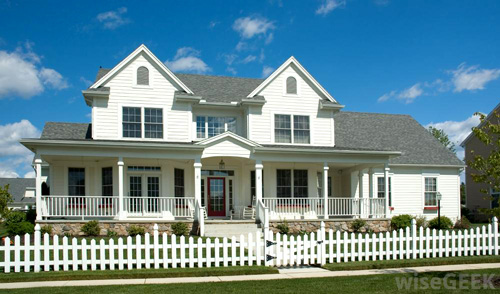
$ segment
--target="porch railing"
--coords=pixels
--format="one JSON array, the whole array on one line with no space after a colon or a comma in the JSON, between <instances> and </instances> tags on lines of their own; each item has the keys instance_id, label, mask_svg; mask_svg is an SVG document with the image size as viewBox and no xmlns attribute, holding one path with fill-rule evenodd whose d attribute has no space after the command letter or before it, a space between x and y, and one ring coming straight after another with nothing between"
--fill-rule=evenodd
<instances>
[{"instance_id":1,"label":"porch railing","mask_svg":"<svg viewBox=\"0 0 500 294\"><path fill-rule=\"evenodd\" d=\"M385 214L385 198L329 198L328 208L329 216L347 216L372 217L383 217Z\"/></svg>"},{"instance_id":2,"label":"porch railing","mask_svg":"<svg viewBox=\"0 0 500 294\"><path fill-rule=\"evenodd\" d=\"M128 215L141 215L145 216L152 215L156 215L164 213L171 214L172 217L193 217L195 208L194 197L134 197L126 196L124 199L124 209Z\"/></svg>"},{"instance_id":3,"label":"porch railing","mask_svg":"<svg viewBox=\"0 0 500 294\"><path fill-rule=\"evenodd\" d=\"M47 217L115 217L118 213L118 196L46 196L42 196L42 216Z\"/></svg>"},{"instance_id":4,"label":"porch railing","mask_svg":"<svg viewBox=\"0 0 500 294\"><path fill-rule=\"evenodd\" d=\"M294 216L303 216L306 218L316 218L316 217L324 214L322 209L324 200L321 198L263 198L263 202L265 207L269 208L269 212L275 216L274 218L279 217L286 217L290 218Z\"/></svg>"}]
</instances>

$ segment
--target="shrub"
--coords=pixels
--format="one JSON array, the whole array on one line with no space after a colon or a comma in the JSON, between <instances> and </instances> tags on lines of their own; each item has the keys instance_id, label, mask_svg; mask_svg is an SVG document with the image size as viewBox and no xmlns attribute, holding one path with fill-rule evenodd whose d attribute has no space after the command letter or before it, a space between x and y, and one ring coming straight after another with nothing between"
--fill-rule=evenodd
<instances>
[{"instance_id":1,"label":"shrub","mask_svg":"<svg viewBox=\"0 0 500 294\"><path fill-rule=\"evenodd\" d=\"M470 229L471 225L470 221L464 216L462 216L462 218L458 220L457 221L454 226L453 228L456 229Z\"/></svg>"},{"instance_id":2,"label":"shrub","mask_svg":"<svg viewBox=\"0 0 500 294\"><path fill-rule=\"evenodd\" d=\"M52 231L53 229L51 225L45 225L41 227L40 231L42 235L42 236L46 234L46 233L50 235L52 234Z\"/></svg>"},{"instance_id":3,"label":"shrub","mask_svg":"<svg viewBox=\"0 0 500 294\"><path fill-rule=\"evenodd\" d=\"M7 215L4 222L5 226L8 227L13 224L20 223L26 221L26 215L24 212L20 211L10 211Z\"/></svg>"},{"instance_id":4,"label":"shrub","mask_svg":"<svg viewBox=\"0 0 500 294\"><path fill-rule=\"evenodd\" d=\"M34 231L34 225L31 223L27 221L21 221L23 222L14 223L10 224L7 228L7 232L11 235L23 235L27 233L31 235Z\"/></svg>"},{"instance_id":5,"label":"shrub","mask_svg":"<svg viewBox=\"0 0 500 294\"><path fill-rule=\"evenodd\" d=\"M172 233L178 236L185 235L185 236L188 235L189 231L189 229L186 223L179 222L172 224Z\"/></svg>"},{"instance_id":6,"label":"shrub","mask_svg":"<svg viewBox=\"0 0 500 294\"><path fill-rule=\"evenodd\" d=\"M283 223L278 224L277 227L277 228L281 234L288 234L290 230L288 224L286 220L284 220Z\"/></svg>"},{"instance_id":7,"label":"shrub","mask_svg":"<svg viewBox=\"0 0 500 294\"><path fill-rule=\"evenodd\" d=\"M366 221L361 219L357 219L353 221L350 226L354 233L355 232L359 232L362 228L366 226Z\"/></svg>"},{"instance_id":8,"label":"shrub","mask_svg":"<svg viewBox=\"0 0 500 294\"><path fill-rule=\"evenodd\" d=\"M417 228L423 227L421 228L426 228L428 225L426 218L424 216L421 216L413 218L415 219Z\"/></svg>"},{"instance_id":9,"label":"shrub","mask_svg":"<svg viewBox=\"0 0 500 294\"><path fill-rule=\"evenodd\" d=\"M413 218L413 217L407 214L402 214L404 215L400 215L392 217L391 222L391 228L394 230L404 229L405 228L411 226L411 221Z\"/></svg>"},{"instance_id":10,"label":"shrub","mask_svg":"<svg viewBox=\"0 0 500 294\"><path fill-rule=\"evenodd\" d=\"M448 229L452 228L453 224L451 220L447 217L445 216L441 216L440 219L441 219L440 226L439 228L438 224L438 220L439 218L437 217L433 219L429 222L429 227L432 229Z\"/></svg>"},{"instance_id":11,"label":"shrub","mask_svg":"<svg viewBox=\"0 0 500 294\"><path fill-rule=\"evenodd\" d=\"M100 233L100 229L98 221L95 220L87 222L84 226L83 226L81 230L85 235L90 236L98 236Z\"/></svg>"},{"instance_id":12,"label":"shrub","mask_svg":"<svg viewBox=\"0 0 500 294\"><path fill-rule=\"evenodd\" d=\"M118 234L116 231L108 230L106 235L108 236L106 237L113 238L111 237L116 237Z\"/></svg>"},{"instance_id":13,"label":"shrub","mask_svg":"<svg viewBox=\"0 0 500 294\"><path fill-rule=\"evenodd\" d=\"M71 238L72 236L73 235L69 232L65 232L63 235L64 237Z\"/></svg>"},{"instance_id":14,"label":"shrub","mask_svg":"<svg viewBox=\"0 0 500 294\"><path fill-rule=\"evenodd\" d=\"M30 206L26 213L26 220L31 223L34 224L35 224L36 218L36 210L31 206Z\"/></svg>"},{"instance_id":15,"label":"shrub","mask_svg":"<svg viewBox=\"0 0 500 294\"><path fill-rule=\"evenodd\" d=\"M136 225L132 225L127 228L128 235L134 237L138 235L139 235L143 236L145 233L145 229L142 227Z\"/></svg>"}]
</instances>

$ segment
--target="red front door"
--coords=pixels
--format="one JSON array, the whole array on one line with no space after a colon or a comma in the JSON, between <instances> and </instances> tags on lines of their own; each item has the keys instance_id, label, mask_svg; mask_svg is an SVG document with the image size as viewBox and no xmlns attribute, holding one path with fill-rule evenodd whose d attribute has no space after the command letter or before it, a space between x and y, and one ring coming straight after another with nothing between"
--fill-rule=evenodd
<instances>
[{"instance_id":1,"label":"red front door","mask_svg":"<svg viewBox=\"0 0 500 294\"><path fill-rule=\"evenodd\" d=\"M215 177L208 177L207 180L208 184L207 188L208 192L208 216L226 216L225 193L225 178Z\"/></svg>"}]
</instances>

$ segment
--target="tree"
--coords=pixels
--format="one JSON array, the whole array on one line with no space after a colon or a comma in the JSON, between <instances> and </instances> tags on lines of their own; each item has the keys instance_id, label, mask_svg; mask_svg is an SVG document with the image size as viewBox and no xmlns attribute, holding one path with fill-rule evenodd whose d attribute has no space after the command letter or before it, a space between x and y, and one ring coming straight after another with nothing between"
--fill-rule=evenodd
<instances>
[{"instance_id":1,"label":"tree","mask_svg":"<svg viewBox=\"0 0 500 294\"><path fill-rule=\"evenodd\" d=\"M13 201L12 195L8 192L9 188L9 186L8 184L3 187L0 186L0 215L2 218L6 218L5 217L9 211L8 206L8 204L12 203Z\"/></svg>"},{"instance_id":2,"label":"tree","mask_svg":"<svg viewBox=\"0 0 500 294\"><path fill-rule=\"evenodd\" d=\"M466 198L467 200L466 191L466 185L463 181L460 186L460 192L461 204L464 205L466 204Z\"/></svg>"},{"instance_id":3,"label":"tree","mask_svg":"<svg viewBox=\"0 0 500 294\"><path fill-rule=\"evenodd\" d=\"M437 139L447 148L454 153L456 152L455 145L454 143L450 141L449 137L442 129L438 129L432 126L429 126L428 131Z\"/></svg>"},{"instance_id":4,"label":"tree","mask_svg":"<svg viewBox=\"0 0 500 294\"><path fill-rule=\"evenodd\" d=\"M472 131L475 137L487 147L487 149L491 149L490 153L486 156L475 154L473 150L471 152L474 159L468 162L469 167L473 169L471 176L474 182L485 184L493 190L500 191L500 113L494 111L491 116L491 120L487 120L485 115L480 113L475 113L475 115L479 116L481 122L478 127L474 127ZM500 219L500 199L499 201L499 206L494 208L485 208L479 210L486 214L495 216ZM481 189L481 192L486 194L488 199L493 200L488 189Z\"/></svg>"}]
</instances>

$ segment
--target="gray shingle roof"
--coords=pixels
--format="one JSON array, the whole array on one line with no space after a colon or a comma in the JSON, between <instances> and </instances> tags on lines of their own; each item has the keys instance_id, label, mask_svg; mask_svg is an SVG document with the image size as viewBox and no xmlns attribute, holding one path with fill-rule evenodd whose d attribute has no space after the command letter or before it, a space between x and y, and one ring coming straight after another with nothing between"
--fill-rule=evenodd
<instances>
[{"instance_id":1,"label":"gray shingle roof","mask_svg":"<svg viewBox=\"0 0 500 294\"><path fill-rule=\"evenodd\" d=\"M35 204L35 198L33 197L24 198L25 194L26 188L36 188L36 180L32 178L0 178L0 186L4 186L9 184L9 193L12 195L14 203L22 203L31 204L29 203Z\"/></svg>"},{"instance_id":2,"label":"gray shingle roof","mask_svg":"<svg viewBox=\"0 0 500 294\"><path fill-rule=\"evenodd\" d=\"M74 140L91 139L92 130L91 132L92 125L88 123L75 123L53 122L47 122L44 127L42 132L41 139L59 139Z\"/></svg>"},{"instance_id":3,"label":"gray shingle roof","mask_svg":"<svg viewBox=\"0 0 500 294\"><path fill-rule=\"evenodd\" d=\"M342 148L373 148L379 150L395 150L403 152L401 156L391 159L391 164L419 164L442 165L463 165L464 163L456 157L457 156L446 148L436 139L421 125L409 115L398 115L371 113L345 112L343 111L335 114L335 142L337 147Z\"/></svg>"}]
</instances>

